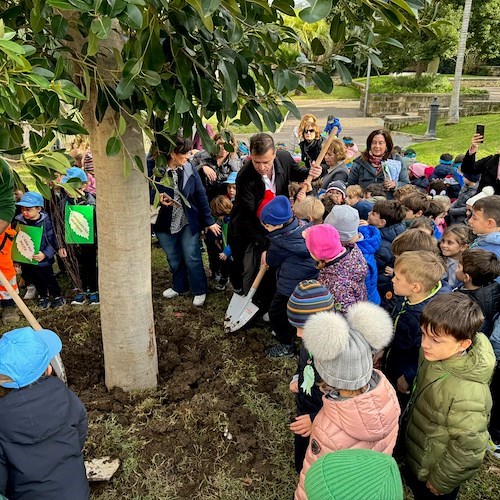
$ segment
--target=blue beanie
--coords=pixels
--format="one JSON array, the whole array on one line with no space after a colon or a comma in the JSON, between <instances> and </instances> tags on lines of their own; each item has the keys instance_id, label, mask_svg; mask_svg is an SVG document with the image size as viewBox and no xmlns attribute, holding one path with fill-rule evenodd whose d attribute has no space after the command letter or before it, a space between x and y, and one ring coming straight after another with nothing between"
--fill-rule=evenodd
<instances>
[{"instance_id":1,"label":"blue beanie","mask_svg":"<svg viewBox=\"0 0 500 500\"><path fill-rule=\"evenodd\" d=\"M262 210L260 216L261 221L266 224L273 225L286 224L293 216L291 205L289 199L285 196L279 195L266 204Z\"/></svg>"},{"instance_id":2,"label":"blue beanie","mask_svg":"<svg viewBox=\"0 0 500 500\"><path fill-rule=\"evenodd\" d=\"M73 178L77 178L78 179L83 183L87 182L88 180L87 175L84 170L78 167L71 167L66 170L66 175L62 177L62 183L64 183Z\"/></svg>"}]
</instances>

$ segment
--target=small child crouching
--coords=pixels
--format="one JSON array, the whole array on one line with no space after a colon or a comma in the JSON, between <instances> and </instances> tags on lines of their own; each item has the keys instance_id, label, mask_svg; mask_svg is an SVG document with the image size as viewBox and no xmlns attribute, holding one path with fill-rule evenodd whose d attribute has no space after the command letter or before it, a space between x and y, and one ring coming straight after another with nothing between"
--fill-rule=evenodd
<instances>
[{"instance_id":1,"label":"small child crouching","mask_svg":"<svg viewBox=\"0 0 500 500\"><path fill-rule=\"evenodd\" d=\"M295 500L305 500L304 480L310 466L320 457L331 451L355 448L364 448L391 454L395 445L399 426L398 421L400 411L395 391L382 373L373 369L373 349L379 349L388 344L392 336L392 324L389 316L382 308L367 302L363 302L350 307L345 320L339 313L323 312L312 315L305 324L303 335L305 346L312 356L319 375L323 381L323 407L317 415L313 425L309 444L295 495Z\"/></svg>"},{"instance_id":2,"label":"small child crouching","mask_svg":"<svg viewBox=\"0 0 500 500\"><path fill-rule=\"evenodd\" d=\"M477 332L484 319L479 306L466 296L454 293L440 295L427 304L420 317L422 336L419 366L406 420L405 446L407 462L409 469L406 479L416 499L433 499L438 498L455 499L462 483L473 476L481 466L486 449L488 438L487 426L492 403L488 385L494 369L495 359L492 348L486 336Z\"/></svg>"},{"instance_id":3,"label":"small child crouching","mask_svg":"<svg viewBox=\"0 0 500 500\"><path fill-rule=\"evenodd\" d=\"M52 368L49 363L61 350L61 341L55 333L49 330L34 331L30 326L5 333L0 340L0 385L9 391L0 398L0 494L12 499L28 498L33 499L59 499L88 500L90 494L83 458L82 450L87 434L87 417L82 401L57 378L51 376Z\"/></svg>"}]
</instances>

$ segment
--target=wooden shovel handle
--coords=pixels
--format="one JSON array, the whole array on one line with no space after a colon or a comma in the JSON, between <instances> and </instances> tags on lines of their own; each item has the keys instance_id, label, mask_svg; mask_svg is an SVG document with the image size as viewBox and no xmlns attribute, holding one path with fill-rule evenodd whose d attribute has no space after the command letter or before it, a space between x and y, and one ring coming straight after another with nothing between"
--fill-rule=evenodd
<instances>
[{"instance_id":1,"label":"wooden shovel handle","mask_svg":"<svg viewBox=\"0 0 500 500\"><path fill-rule=\"evenodd\" d=\"M253 282L250 288L256 290L259 286L269 266L265 265L261 265L258 273Z\"/></svg>"},{"instance_id":2,"label":"wooden shovel handle","mask_svg":"<svg viewBox=\"0 0 500 500\"><path fill-rule=\"evenodd\" d=\"M315 161L320 166L329 148L333 141L336 137L334 134L330 134L327 139L323 145L321 150L318 156ZM311 175L308 175L303 185L300 190L302 192L306 192L307 186L307 184L311 184L311 183L313 179Z\"/></svg>"},{"instance_id":3,"label":"wooden shovel handle","mask_svg":"<svg viewBox=\"0 0 500 500\"><path fill-rule=\"evenodd\" d=\"M30 324L35 331L43 330L41 326L19 295L17 290L16 292L2 271L0 271L0 281ZM67 384L67 379L65 369L59 354L57 354L55 358L51 360L51 364L57 376L63 383Z\"/></svg>"},{"instance_id":4,"label":"wooden shovel handle","mask_svg":"<svg viewBox=\"0 0 500 500\"><path fill-rule=\"evenodd\" d=\"M34 330L42 330L41 326L19 295L17 291L14 289L9 281L5 276L1 270L0 273L0 280L2 284L9 293L11 297L19 308Z\"/></svg>"}]
</instances>

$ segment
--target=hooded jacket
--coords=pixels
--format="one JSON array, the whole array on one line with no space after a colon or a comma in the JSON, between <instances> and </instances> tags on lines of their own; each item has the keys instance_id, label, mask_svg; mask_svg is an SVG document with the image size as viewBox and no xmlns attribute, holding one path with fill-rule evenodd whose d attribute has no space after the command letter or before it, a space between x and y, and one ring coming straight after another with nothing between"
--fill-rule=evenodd
<instances>
[{"instance_id":1,"label":"hooded jacket","mask_svg":"<svg viewBox=\"0 0 500 500\"><path fill-rule=\"evenodd\" d=\"M456 291L467 295L476 302L479 304L484 316L484 321L479 331L483 333L488 337L492 334L494 323L500 312L500 285L498 282L494 282L482 287L474 290L468 290L462 287L455 290Z\"/></svg>"},{"instance_id":2,"label":"hooded jacket","mask_svg":"<svg viewBox=\"0 0 500 500\"><path fill-rule=\"evenodd\" d=\"M477 237L470 246L471 249L482 249L494 253L500 259L500 231L496 231L491 233L482 235L478 235Z\"/></svg>"},{"instance_id":3,"label":"hooded jacket","mask_svg":"<svg viewBox=\"0 0 500 500\"><path fill-rule=\"evenodd\" d=\"M378 276L377 265L375 257L375 252L379 249L381 242L381 234L377 227L367 225L369 226L360 226L358 229L359 233L363 236L363 239L357 241L356 244L362 252L368 267L367 275L365 281L368 300L378 305L380 304L380 296L378 292L377 285Z\"/></svg>"},{"instance_id":4,"label":"hooded jacket","mask_svg":"<svg viewBox=\"0 0 500 500\"><path fill-rule=\"evenodd\" d=\"M276 280L277 292L288 297L292 294L295 288L302 280L315 279L318 274L316 263L312 258L306 246L302 233L308 226L301 226L295 217L290 224L268 234L269 246L266 257L268 266L277 268L276 275Z\"/></svg>"},{"instance_id":5,"label":"hooded jacket","mask_svg":"<svg viewBox=\"0 0 500 500\"><path fill-rule=\"evenodd\" d=\"M85 409L81 401L56 377L50 376L41 378L36 382L22 389L12 390L0 399L0 493L12 500L30 500L57 499L86 500L90 497L82 452L87 432L87 418Z\"/></svg>"},{"instance_id":6,"label":"hooded jacket","mask_svg":"<svg viewBox=\"0 0 500 500\"><path fill-rule=\"evenodd\" d=\"M432 362L425 360L422 355L406 423L405 439L407 462L414 475L422 482L428 481L441 493L448 493L474 475L480 467L483 460L489 435L487 429L492 403L489 385L493 372L495 359L492 348L486 336L479 333L473 338L473 343L465 355Z\"/></svg>"},{"instance_id":7,"label":"hooded jacket","mask_svg":"<svg viewBox=\"0 0 500 500\"><path fill-rule=\"evenodd\" d=\"M357 396L350 398L341 398L335 390L323 397L323 407L316 416L310 438L310 443L306 453L298 487L295 493L295 500L307 500L304 487L305 476L310 466L319 458L329 452L338 450L355 448L370 449L391 455L395 445L399 427L398 421L400 413L399 404L394 390L384 375L379 370L374 370L369 385L369 390Z\"/></svg>"}]
</instances>

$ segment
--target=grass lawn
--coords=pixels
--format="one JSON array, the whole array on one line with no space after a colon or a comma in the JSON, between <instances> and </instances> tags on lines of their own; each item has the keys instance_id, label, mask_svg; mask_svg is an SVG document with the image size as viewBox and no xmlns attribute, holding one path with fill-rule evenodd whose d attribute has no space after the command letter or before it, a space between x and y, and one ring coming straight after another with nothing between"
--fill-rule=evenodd
<instances>
[{"instance_id":1,"label":"grass lawn","mask_svg":"<svg viewBox=\"0 0 500 500\"><path fill-rule=\"evenodd\" d=\"M333 90L331 94L326 94L319 90L319 89L312 86L306 87L307 93L305 94L296 95L292 96L292 100L306 100L310 99L333 100L355 100L359 99L360 94L358 89L353 87L341 85L335 85Z\"/></svg>"},{"instance_id":2,"label":"grass lawn","mask_svg":"<svg viewBox=\"0 0 500 500\"><path fill-rule=\"evenodd\" d=\"M445 120L438 120L437 129L436 127L438 140L421 143L416 143L411 146L417 153L417 159L421 162L433 165L437 164L439 157L442 153L449 153L455 156L459 154L464 154L470 145L470 139L475 131L476 124L485 124L485 144L481 146L476 156L478 159L495 153L500 149L500 139L494 131L500 129L500 114L491 114L485 115L466 117L461 117L459 123L455 125L445 125ZM402 128L400 132L415 134L425 134L427 127L427 123L425 123Z\"/></svg>"}]
</instances>

